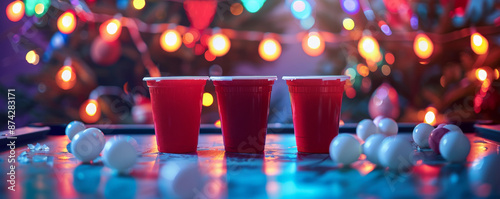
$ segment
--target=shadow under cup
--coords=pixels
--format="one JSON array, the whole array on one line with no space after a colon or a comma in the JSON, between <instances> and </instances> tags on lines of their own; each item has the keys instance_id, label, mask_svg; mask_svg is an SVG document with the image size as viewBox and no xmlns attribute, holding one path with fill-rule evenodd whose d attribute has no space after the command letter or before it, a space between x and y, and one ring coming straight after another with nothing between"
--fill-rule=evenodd
<instances>
[{"instance_id":1,"label":"shadow under cup","mask_svg":"<svg viewBox=\"0 0 500 199\"><path fill-rule=\"evenodd\" d=\"M296 142L298 152L311 153L329 153L329 146L333 138L337 136L339 132L339 119L345 82L350 77L346 76L297 76L291 77L286 75L283 79L286 80L289 90L291 102Z\"/></svg>"},{"instance_id":2,"label":"shadow under cup","mask_svg":"<svg viewBox=\"0 0 500 199\"><path fill-rule=\"evenodd\" d=\"M168 153L188 153L197 151L197 147L199 134L202 105L202 97L208 76L192 77L170 77L144 78L148 85L151 97L152 108L156 139L159 152Z\"/></svg>"},{"instance_id":3,"label":"shadow under cup","mask_svg":"<svg viewBox=\"0 0 500 199\"><path fill-rule=\"evenodd\" d=\"M214 83L216 92L222 129L223 139L226 152L245 153L262 153L264 150L266 136L271 92L276 76L235 76L231 77L210 77Z\"/></svg>"}]
</instances>

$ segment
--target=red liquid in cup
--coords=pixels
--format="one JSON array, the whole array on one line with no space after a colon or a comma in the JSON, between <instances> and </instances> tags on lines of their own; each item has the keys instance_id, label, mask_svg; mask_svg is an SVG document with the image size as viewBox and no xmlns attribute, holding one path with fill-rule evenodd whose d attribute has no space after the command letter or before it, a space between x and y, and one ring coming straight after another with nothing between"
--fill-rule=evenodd
<instances>
[{"instance_id":1,"label":"red liquid in cup","mask_svg":"<svg viewBox=\"0 0 500 199\"><path fill-rule=\"evenodd\" d=\"M237 79L235 76L233 80L224 81L213 79L216 91L220 116L221 120L223 139L226 152L247 153L262 153L264 150L267 128L267 124L271 92L275 77L271 80L265 79Z\"/></svg>"},{"instance_id":2,"label":"red liquid in cup","mask_svg":"<svg viewBox=\"0 0 500 199\"><path fill-rule=\"evenodd\" d=\"M295 79L291 80L284 77L289 87L292 109L295 135L298 152L311 153L329 153L329 146L333 138L337 136L339 132L339 119L345 82L340 79L333 80L313 79Z\"/></svg>"},{"instance_id":3,"label":"red liquid in cup","mask_svg":"<svg viewBox=\"0 0 500 199\"><path fill-rule=\"evenodd\" d=\"M202 105L202 97L205 85L208 77L194 77L190 79L186 77L177 77L181 79L149 80L145 78L150 91L155 132L159 152L168 153L188 153L197 151L197 147L200 127L200 120Z\"/></svg>"}]
</instances>

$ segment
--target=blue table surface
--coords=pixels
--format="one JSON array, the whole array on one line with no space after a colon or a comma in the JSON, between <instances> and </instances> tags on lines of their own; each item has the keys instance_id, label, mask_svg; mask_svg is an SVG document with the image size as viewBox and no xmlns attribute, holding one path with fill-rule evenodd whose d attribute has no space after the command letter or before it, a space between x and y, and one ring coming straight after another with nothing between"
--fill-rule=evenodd
<instances>
[{"instance_id":1,"label":"blue table surface","mask_svg":"<svg viewBox=\"0 0 500 199\"><path fill-rule=\"evenodd\" d=\"M2 187L1 198L158 198L162 197L158 188L159 171L162 166L173 161L197 162L200 170L208 179L203 189L196 192L196 198L351 198L420 198L437 197L466 198L475 197L481 190L472 189L466 174L473 161L489 154L496 153L500 150L498 142L479 137L472 133L467 135L473 146L465 164L450 164L445 162L442 157L429 150L419 151L414 143L415 151L413 159L414 166L410 171L395 173L376 166L365 159L364 155L350 167L344 167L332 161L328 154L307 154L297 153L294 134L267 134L265 153L260 155L254 154L233 154L225 153L221 134L206 134L200 135L197 154L170 154L158 153L154 135L131 135L138 143L141 155L129 175L119 175L103 165L99 158L91 164L83 164L67 151L67 144L71 141L65 136L51 136L38 142L51 148L48 152L30 152L27 156L31 159L26 162L16 162L16 191L9 191L5 180L0 181ZM9 150L0 154L0 171L5 176L10 165L7 161ZM27 146L18 146L15 151L18 155L27 150ZM411 140L411 134L398 135ZM107 140L113 136L106 136Z\"/></svg>"}]
</instances>

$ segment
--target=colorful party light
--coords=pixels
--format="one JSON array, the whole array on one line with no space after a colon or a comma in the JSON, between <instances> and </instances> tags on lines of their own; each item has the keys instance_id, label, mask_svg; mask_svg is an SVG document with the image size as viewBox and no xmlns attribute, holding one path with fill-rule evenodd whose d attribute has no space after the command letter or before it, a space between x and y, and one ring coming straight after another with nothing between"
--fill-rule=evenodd
<instances>
[{"instance_id":1,"label":"colorful party light","mask_svg":"<svg viewBox=\"0 0 500 199\"><path fill-rule=\"evenodd\" d=\"M66 90L73 88L76 82L76 75L73 71L72 67L70 66L63 66L58 72L56 76L56 83L61 89Z\"/></svg>"},{"instance_id":2,"label":"colorful party light","mask_svg":"<svg viewBox=\"0 0 500 199\"><path fill-rule=\"evenodd\" d=\"M353 20L350 18L344 18L343 21L343 27L347 30L353 30L355 26L354 20Z\"/></svg>"},{"instance_id":3,"label":"colorful party light","mask_svg":"<svg viewBox=\"0 0 500 199\"><path fill-rule=\"evenodd\" d=\"M208 48L210 52L211 53L216 56L219 57L224 56L229 51L230 47L231 46L230 41L227 36L221 33L217 33L208 38Z\"/></svg>"},{"instance_id":4,"label":"colorful party light","mask_svg":"<svg viewBox=\"0 0 500 199\"><path fill-rule=\"evenodd\" d=\"M413 43L414 50L417 56L422 59L426 59L430 57L432 55L434 47L432 42L428 36L422 33L420 33L415 37L414 44Z\"/></svg>"},{"instance_id":5,"label":"colorful party light","mask_svg":"<svg viewBox=\"0 0 500 199\"><path fill-rule=\"evenodd\" d=\"M312 11L312 7L308 1L304 0L294 0L291 4L291 11L294 17L298 19L305 19L309 17L311 15Z\"/></svg>"},{"instance_id":6,"label":"colorful party light","mask_svg":"<svg viewBox=\"0 0 500 199\"><path fill-rule=\"evenodd\" d=\"M481 55L487 53L489 44L485 37L479 33L473 33L471 36L471 47L474 52L479 55Z\"/></svg>"},{"instance_id":7,"label":"colorful party light","mask_svg":"<svg viewBox=\"0 0 500 199\"><path fill-rule=\"evenodd\" d=\"M32 50L28 52L25 57L26 61L30 64L37 65L39 61L39 55L33 50Z\"/></svg>"},{"instance_id":8,"label":"colorful party light","mask_svg":"<svg viewBox=\"0 0 500 199\"><path fill-rule=\"evenodd\" d=\"M436 114L437 110L433 107L429 107L428 106L427 111L424 118L424 123L430 124L431 125L435 125L436 123Z\"/></svg>"},{"instance_id":9,"label":"colorful party light","mask_svg":"<svg viewBox=\"0 0 500 199\"><path fill-rule=\"evenodd\" d=\"M58 18L57 22L57 26L60 32L66 34L72 33L75 30L76 26L76 21L75 16L72 12L68 11L66 11Z\"/></svg>"},{"instance_id":10,"label":"colorful party light","mask_svg":"<svg viewBox=\"0 0 500 199\"><path fill-rule=\"evenodd\" d=\"M81 105L79 113L80 113L80 118L86 123L94 123L98 121L101 115L101 112L100 107L98 101L93 99L90 99L86 101Z\"/></svg>"},{"instance_id":11,"label":"colorful party light","mask_svg":"<svg viewBox=\"0 0 500 199\"><path fill-rule=\"evenodd\" d=\"M242 0L243 5L248 12L253 13L254 13L260 10L260 9L266 1L267 0Z\"/></svg>"},{"instance_id":12,"label":"colorful party light","mask_svg":"<svg viewBox=\"0 0 500 199\"><path fill-rule=\"evenodd\" d=\"M340 2L342 9L348 14L352 14L350 15L356 14L359 10L359 4L358 0L341 0Z\"/></svg>"},{"instance_id":13,"label":"colorful party light","mask_svg":"<svg viewBox=\"0 0 500 199\"><path fill-rule=\"evenodd\" d=\"M323 52L325 48L325 44L324 40L321 35L317 32L311 32L303 38L302 43L302 47L305 53L309 55L310 56L318 56L323 53Z\"/></svg>"},{"instance_id":14,"label":"colorful party light","mask_svg":"<svg viewBox=\"0 0 500 199\"><path fill-rule=\"evenodd\" d=\"M50 0L26 0L24 1L25 9L25 13L27 16L31 16L35 15L35 16L40 18L41 17L47 12L50 6Z\"/></svg>"},{"instance_id":15,"label":"colorful party light","mask_svg":"<svg viewBox=\"0 0 500 199\"><path fill-rule=\"evenodd\" d=\"M485 70L481 68L477 69L476 68L475 75L476 73L476 78L480 81L485 81L487 78L488 74L487 74L486 70Z\"/></svg>"},{"instance_id":16,"label":"colorful party light","mask_svg":"<svg viewBox=\"0 0 500 199\"><path fill-rule=\"evenodd\" d=\"M182 40L180 34L177 30L171 29L163 32L160 38L160 44L163 50L167 51L168 52L172 52L177 51L180 47L182 43Z\"/></svg>"},{"instance_id":17,"label":"colorful party light","mask_svg":"<svg viewBox=\"0 0 500 199\"><path fill-rule=\"evenodd\" d=\"M100 29L100 34L103 40L110 42L114 41L118 39L121 33L122 26L120 21L116 19L111 19L101 24Z\"/></svg>"},{"instance_id":18,"label":"colorful party light","mask_svg":"<svg viewBox=\"0 0 500 199\"><path fill-rule=\"evenodd\" d=\"M230 11L233 15L237 16L241 14L242 14L244 8L243 8L242 4L238 3L233 3L230 7Z\"/></svg>"},{"instance_id":19,"label":"colorful party light","mask_svg":"<svg viewBox=\"0 0 500 199\"><path fill-rule=\"evenodd\" d=\"M281 54L281 50L282 52L281 46L278 41L272 38L266 38L260 42L258 50L259 54L262 58L263 59L267 61L273 61L277 59Z\"/></svg>"},{"instance_id":20,"label":"colorful party light","mask_svg":"<svg viewBox=\"0 0 500 199\"><path fill-rule=\"evenodd\" d=\"M133 4L132 2L134 8L138 10L140 10L144 8L146 4L145 0L133 0Z\"/></svg>"},{"instance_id":21,"label":"colorful party light","mask_svg":"<svg viewBox=\"0 0 500 199\"><path fill-rule=\"evenodd\" d=\"M208 107L212 105L214 100L213 96L211 96L213 95L207 92L206 92L204 93L203 94L202 101L202 105L206 107Z\"/></svg>"},{"instance_id":22,"label":"colorful party light","mask_svg":"<svg viewBox=\"0 0 500 199\"><path fill-rule=\"evenodd\" d=\"M380 51L378 42L371 36L363 36L359 41L358 46L358 50L361 56L367 60L371 62L377 62L381 60L382 58Z\"/></svg>"},{"instance_id":23,"label":"colorful party light","mask_svg":"<svg viewBox=\"0 0 500 199\"><path fill-rule=\"evenodd\" d=\"M17 21L21 20L24 15L24 13L25 7L23 2L21 1L16 1L9 3L6 9L6 14L8 19L13 22L17 22Z\"/></svg>"}]
</instances>

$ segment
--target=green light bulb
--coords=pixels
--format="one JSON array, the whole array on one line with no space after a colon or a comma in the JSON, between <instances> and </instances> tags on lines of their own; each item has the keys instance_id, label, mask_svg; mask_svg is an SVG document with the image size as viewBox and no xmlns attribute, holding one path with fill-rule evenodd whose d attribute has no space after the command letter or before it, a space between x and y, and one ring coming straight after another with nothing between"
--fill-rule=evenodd
<instances>
[{"instance_id":1,"label":"green light bulb","mask_svg":"<svg viewBox=\"0 0 500 199\"><path fill-rule=\"evenodd\" d=\"M253 13L257 12L262 7L266 0L242 0L243 5L248 12Z\"/></svg>"}]
</instances>

